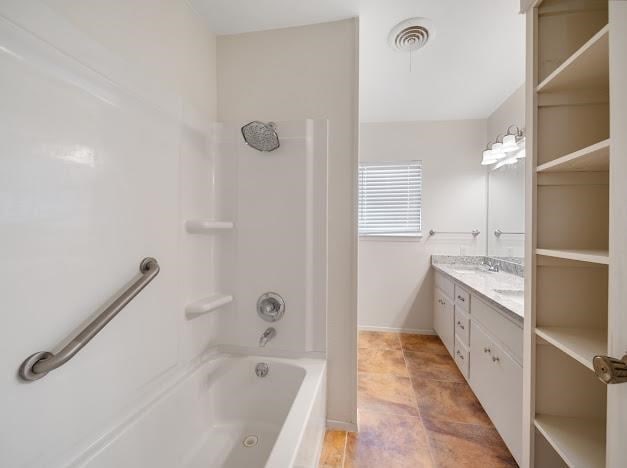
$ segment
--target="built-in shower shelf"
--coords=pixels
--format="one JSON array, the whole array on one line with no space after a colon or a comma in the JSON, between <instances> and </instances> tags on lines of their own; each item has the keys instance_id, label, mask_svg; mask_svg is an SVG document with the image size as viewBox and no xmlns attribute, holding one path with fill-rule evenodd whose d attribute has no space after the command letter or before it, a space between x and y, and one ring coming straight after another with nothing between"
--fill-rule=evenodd
<instances>
[{"instance_id":1,"label":"built-in shower shelf","mask_svg":"<svg viewBox=\"0 0 627 468\"><path fill-rule=\"evenodd\" d=\"M234 226L233 222L227 221L207 220L199 219L194 220L187 220L185 224L186 229L188 233L197 234L208 234L216 231L227 230L231 230Z\"/></svg>"},{"instance_id":2,"label":"built-in shower shelf","mask_svg":"<svg viewBox=\"0 0 627 468\"><path fill-rule=\"evenodd\" d=\"M233 296L221 294L215 294L187 305L185 311L187 316L191 318L210 312L230 303L233 301Z\"/></svg>"}]
</instances>

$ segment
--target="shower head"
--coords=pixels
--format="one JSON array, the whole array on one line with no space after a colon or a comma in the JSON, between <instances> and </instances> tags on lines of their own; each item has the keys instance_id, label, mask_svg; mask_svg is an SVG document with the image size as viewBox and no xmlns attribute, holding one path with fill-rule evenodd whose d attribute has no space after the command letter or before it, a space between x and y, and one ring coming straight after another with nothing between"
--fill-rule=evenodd
<instances>
[{"instance_id":1,"label":"shower head","mask_svg":"<svg viewBox=\"0 0 627 468\"><path fill-rule=\"evenodd\" d=\"M265 123L258 121L253 121L241 127L241 131L246 144L259 151L268 152L276 150L280 145L279 138L277 133L275 124L273 122Z\"/></svg>"}]
</instances>

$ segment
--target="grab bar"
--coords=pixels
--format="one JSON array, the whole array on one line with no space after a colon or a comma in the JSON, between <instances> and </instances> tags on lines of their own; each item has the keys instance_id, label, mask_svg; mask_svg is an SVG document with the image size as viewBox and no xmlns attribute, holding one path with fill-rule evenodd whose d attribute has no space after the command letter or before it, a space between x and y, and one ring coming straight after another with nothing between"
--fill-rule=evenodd
<instances>
[{"instance_id":1,"label":"grab bar","mask_svg":"<svg viewBox=\"0 0 627 468\"><path fill-rule=\"evenodd\" d=\"M507 235L524 235L524 232L506 232L499 229L494 230L494 234L497 238L504 234Z\"/></svg>"},{"instance_id":2,"label":"grab bar","mask_svg":"<svg viewBox=\"0 0 627 468\"><path fill-rule=\"evenodd\" d=\"M432 229L429 231L429 235L432 236L436 234L472 234L473 237L477 237L480 233L480 230L476 229L475 229L471 231L456 231L452 232L436 231Z\"/></svg>"},{"instance_id":3,"label":"grab bar","mask_svg":"<svg viewBox=\"0 0 627 468\"><path fill-rule=\"evenodd\" d=\"M26 381L32 381L42 378L49 372L63 365L73 357L96 335L137 295L155 278L160 271L160 267L156 259L148 257L142 260L139 268L140 272L133 280L132 284L112 302L75 337L56 354L45 351L35 353L26 359L19 368L19 376Z\"/></svg>"}]
</instances>

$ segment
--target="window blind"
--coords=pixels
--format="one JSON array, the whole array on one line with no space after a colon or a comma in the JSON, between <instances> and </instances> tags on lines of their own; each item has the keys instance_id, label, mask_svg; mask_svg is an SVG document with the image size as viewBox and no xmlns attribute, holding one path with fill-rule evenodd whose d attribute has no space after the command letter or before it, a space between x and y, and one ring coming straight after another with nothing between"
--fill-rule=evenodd
<instances>
[{"instance_id":1,"label":"window blind","mask_svg":"<svg viewBox=\"0 0 627 468\"><path fill-rule=\"evenodd\" d=\"M422 173L422 166L421 161L404 161L400 162L363 162L359 164L359 236L419 236L421 231Z\"/></svg>"}]
</instances>

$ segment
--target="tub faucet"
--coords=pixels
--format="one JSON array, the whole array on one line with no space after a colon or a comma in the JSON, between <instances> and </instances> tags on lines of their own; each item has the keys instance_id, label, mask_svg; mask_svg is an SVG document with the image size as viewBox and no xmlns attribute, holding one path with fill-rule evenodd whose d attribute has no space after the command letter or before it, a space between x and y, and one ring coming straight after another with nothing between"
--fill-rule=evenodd
<instances>
[{"instance_id":1,"label":"tub faucet","mask_svg":"<svg viewBox=\"0 0 627 468\"><path fill-rule=\"evenodd\" d=\"M264 347L268 342L276 336L276 329L273 327L268 327L261 336L259 340L259 345L260 347Z\"/></svg>"}]
</instances>

